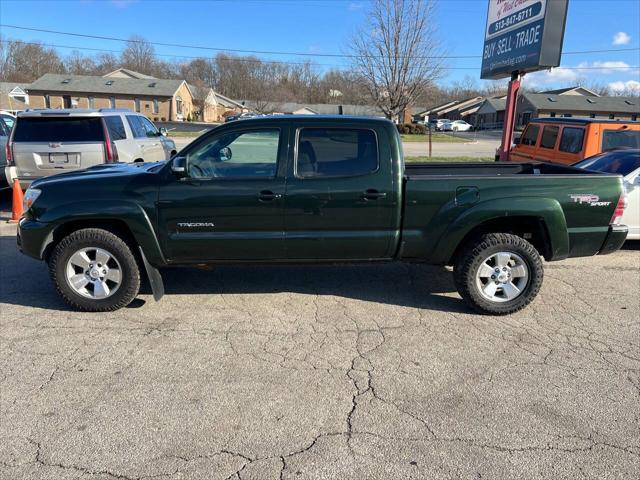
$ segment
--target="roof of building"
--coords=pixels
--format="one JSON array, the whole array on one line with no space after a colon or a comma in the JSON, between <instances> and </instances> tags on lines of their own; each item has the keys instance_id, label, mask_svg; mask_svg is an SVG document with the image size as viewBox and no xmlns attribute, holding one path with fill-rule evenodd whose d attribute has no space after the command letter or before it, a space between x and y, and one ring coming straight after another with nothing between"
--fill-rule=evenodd
<instances>
[{"instance_id":1,"label":"roof of building","mask_svg":"<svg viewBox=\"0 0 640 480\"><path fill-rule=\"evenodd\" d=\"M12 111L17 110L24 110L29 106L15 97L10 97L9 94L11 92L17 87L24 91L29 84L25 83L7 82L0 82L0 110L8 110Z\"/></svg>"},{"instance_id":2,"label":"roof of building","mask_svg":"<svg viewBox=\"0 0 640 480\"><path fill-rule=\"evenodd\" d=\"M558 89L539 92L539 93L554 94L561 95L572 94L576 94L588 96L592 96L599 97L597 93L585 87L577 85L579 86L575 86Z\"/></svg>"},{"instance_id":3,"label":"roof of building","mask_svg":"<svg viewBox=\"0 0 640 480\"><path fill-rule=\"evenodd\" d=\"M506 109L506 97L487 97L478 108L481 113L488 113L502 111Z\"/></svg>"},{"instance_id":4,"label":"roof of building","mask_svg":"<svg viewBox=\"0 0 640 480\"><path fill-rule=\"evenodd\" d=\"M104 75L104 77L124 78L147 79L151 79L155 77L138 72L124 68L119 68L115 70Z\"/></svg>"},{"instance_id":5,"label":"roof of building","mask_svg":"<svg viewBox=\"0 0 640 480\"><path fill-rule=\"evenodd\" d=\"M169 97L173 96L185 80L158 79L115 78L111 77L59 74L47 73L26 87L29 92L37 91L52 92L67 92L113 94L144 95L152 96Z\"/></svg>"},{"instance_id":6,"label":"roof of building","mask_svg":"<svg viewBox=\"0 0 640 480\"><path fill-rule=\"evenodd\" d=\"M269 110L276 112L287 114L305 108L310 109L321 115L340 115L340 107L342 107L342 115L376 117L385 117L384 112L375 106L365 105L348 105L326 104L309 104L289 102L279 103L274 101L270 106ZM251 109L256 109L257 103L254 101L245 101L245 107Z\"/></svg>"},{"instance_id":7,"label":"roof of building","mask_svg":"<svg viewBox=\"0 0 640 480\"><path fill-rule=\"evenodd\" d=\"M545 93L534 94L532 93L526 93L522 96L522 100L527 100L536 110L569 111L600 112L640 113L640 97L597 97L577 95L556 95Z\"/></svg>"}]
</instances>

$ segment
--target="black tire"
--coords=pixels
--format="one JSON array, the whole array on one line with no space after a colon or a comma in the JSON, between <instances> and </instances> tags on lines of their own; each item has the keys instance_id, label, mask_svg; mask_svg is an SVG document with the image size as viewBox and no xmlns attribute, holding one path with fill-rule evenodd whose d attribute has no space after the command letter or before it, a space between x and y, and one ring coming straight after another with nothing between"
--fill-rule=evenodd
<instances>
[{"instance_id":1,"label":"black tire","mask_svg":"<svg viewBox=\"0 0 640 480\"><path fill-rule=\"evenodd\" d=\"M535 299L542 285L544 273L542 261L539 254L533 245L521 237L515 235L502 233L493 233L484 235L469 242L462 248L454 263L454 282L459 293L466 302L476 311L484 314L503 315L515 312L525 307ZM520 294L511 300L498 302L487 299L481 292L476 279L476 275L480 267L487 258L499 252L507 252L516 254L525 262L528 272L528 280Z\"/></svg>"},{"instance_id":2,"label":"black tire","mask_svg":"<svg viewBox=\"0 0 640 480\"><path fill-rule=\"evenodd\" d=\"M131 250L125 241L113 233L106 230L95 228L88 228L75 231L62 239L53 249L49 262L49 272L58 292L67 304L77 310L91 312L100 312L113 311L126 306L137 296L140 286L140 272L138 264ZM100 299L88 298L82 295L72 288L67 279L66 271L68 262L72 255L84 248L91 248L93 247L103 249L109 252L118 263L121 271L119 286L111 295Z\"/></svg>"}]
</instances>

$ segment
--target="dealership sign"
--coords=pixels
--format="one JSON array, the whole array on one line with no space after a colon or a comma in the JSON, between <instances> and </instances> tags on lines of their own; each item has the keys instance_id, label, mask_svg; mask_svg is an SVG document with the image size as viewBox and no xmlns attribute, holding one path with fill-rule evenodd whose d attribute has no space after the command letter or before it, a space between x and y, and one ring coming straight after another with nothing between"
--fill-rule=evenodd
<instances>
[{"instance_id":1,"label":"dealership sign","mask_svg":"<svg viewBox=\"0 0 640 480\"><path fill-rule=\"evenodd\" d=\"M558 66L560 63L568 0L489 0L481 73L482 79L497 79L510 76L514 72L524 73Z\"/></svg>"}]
</instances>

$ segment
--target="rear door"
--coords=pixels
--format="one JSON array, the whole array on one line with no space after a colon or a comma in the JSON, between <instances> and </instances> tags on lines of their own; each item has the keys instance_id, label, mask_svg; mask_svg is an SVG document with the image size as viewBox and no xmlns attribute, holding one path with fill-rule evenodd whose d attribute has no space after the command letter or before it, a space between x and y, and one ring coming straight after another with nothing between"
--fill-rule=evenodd
<instances>
[{"instance_id":1,"label":"rear door","mask_svg":"<svg viewBox=\"0 0 640 480\"><path fill-rule=\"evenodd\" d=\"M389 257L391 241L395 231L392 227L394 210L397 206L393 190L391 154L386 130L379 128L366 128L357 125L338 128L305 122L305 126L295 130L295 151L291 153L292 157L287 178L285 201L285 246L287 259L372 259Z\"/></svg>"},{"instance_id":2,"label":"rear door","mask_svg":"<svg viewBox=\"0 0 640 480\"><path fill-rule=\"evenodd\" d=\"M96 117L55 116L24 116L17 119L13 136L13 152L18 178L27 180L54 174L62 171L78 169L104 163L105 159L103 119Z\"/></svg>"},{"instance_id":3,"label":"rear door","mask_svg":"<svg viewBox=\"0 0 640 480\"><path fill-rule=\"evenodd\" d=\"M569 165L578 162L584 158L585 128L584 126L563 126L560 133L560 138L555 157L553 161Z\"/></svg>"},{"instance_id":4,"label":"rear door","mask_svg":"<svg viewBox=\"0 0 640 480\"><path fill-rule=\"evenodd\" d=\"M544 125L537 148L534 155L534 160L549 162L554 162L557 155L557 148L556 146L558 142L560 127L557 125Z\"/></svg>"}]
</instances>

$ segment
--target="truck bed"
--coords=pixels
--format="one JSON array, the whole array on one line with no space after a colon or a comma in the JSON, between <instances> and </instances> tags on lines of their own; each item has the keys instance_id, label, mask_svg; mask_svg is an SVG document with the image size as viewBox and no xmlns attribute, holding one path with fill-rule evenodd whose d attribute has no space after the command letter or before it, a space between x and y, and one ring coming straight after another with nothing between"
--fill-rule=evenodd
<instances>
[{"instance_id":1,"label":"truck bed","mask_svg":"<svg viewBox=\"0 0 640 480\"><path fill-rule=\"evenodd\" d=\"M541 162L526 163L504 162L438 162L436 163L405 163L405 175L407 178L427 176L447 176L451 177L470 176L500 176L523 175L576 175L581 174L594 175L581 169L565 165L545 163Z\"/></svg>"}]
</instances>

